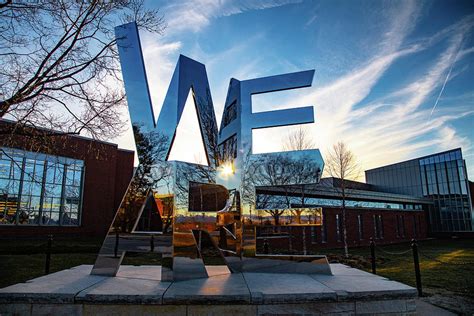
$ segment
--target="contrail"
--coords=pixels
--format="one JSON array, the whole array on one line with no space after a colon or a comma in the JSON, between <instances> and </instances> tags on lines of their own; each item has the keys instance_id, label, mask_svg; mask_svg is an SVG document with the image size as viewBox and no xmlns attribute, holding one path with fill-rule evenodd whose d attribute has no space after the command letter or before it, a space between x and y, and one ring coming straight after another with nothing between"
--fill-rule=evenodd
<instances>
[{"instance_id":1,"label":"contrail","mask_svg":"<svg viewBox=\"0 0 474 316\"><path fill-rule=\"evenodd\" d=\"M430 120L431 118L433 113L438 103L448 81L453 68L456 61L457 61L458 55L461 49L462 45L462 42L457 51L454 59L451 65L447 75L441 89L439 94L431 111L430 116Z\"/></svg>"}]
</instances>

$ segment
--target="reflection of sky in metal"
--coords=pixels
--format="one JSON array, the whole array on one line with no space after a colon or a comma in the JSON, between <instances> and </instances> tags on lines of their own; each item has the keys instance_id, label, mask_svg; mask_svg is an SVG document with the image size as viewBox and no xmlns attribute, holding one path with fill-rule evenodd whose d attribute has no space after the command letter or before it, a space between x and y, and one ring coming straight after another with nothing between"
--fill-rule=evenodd
<instances>
[{"instance_id":1,"label":"reflection of sky in metal","mask_svg":"<svg viewBox=\"0 0 474 316\"><path fill-rule=\"evenodd\" d=\"M204 144L205 149L202 161L203 164L213 164L214 156L212 152L213 145L216 141L217 125L206 70L203 64L181 55L179 57L161 109L159 113L157 122L155 124L154 110L149 91L154 89L149 86L144 64L139 35L136 24L132 22L115 28L121 65L131 122L145 132L157 131L162 135L165 146L160 160L168 160L176 134L177 127L181 120L186 104L191 105L195 104L195 111L199 120L199 131L192 140L198 143L200 139Z\"/></svg>"},{"instance_id":2,"label":"reflection of sky in metal","mask_svg":"<svg viewBox=\"0 0 474 316\"><path fill-rule=\"evenodd\" d=\"M198 136L200 132L195 105L191 93L189 93L181 119L182 120L178 125L175 140L169 156L169 160L178 160L186 162L197 163L206 165L204 145ZM191 142L186 140L194 140ZM189 153L184 155L183 153Z\"/></svg>"},{"instance_id":3,"label":"reflection of sky in metal","mask_svg":"<svg viewBox=\"0 0 474 316\"><path fill-rule=\"evenodd\" d=\"M228 177L219 177L218 182L230 189L236 189L242 192L251 192L254 185L274 185L278 183L258 183L259 181L273 179L286 185L293 184L317 183L320 175L316 170L322 170L324 164L319 150L295 151L283 153L268 153L264 155L255 155L253 143L252 130L299 124L306 124L314 122L313 106L254 112L252 98L256 95L307 87L311 86L315 70L309 70L240 81L232 78L229 88L219 133L219 145L222 146L233 138L236 143L236 159L229 158L235 155L226 153L223 156L226 161L232 159L235 170L235 175ZM314 167L312 173L302 181L290 174L285 174L285 170L293 168L303 171L298 168L304 159ZM243 204L244 212L252 208L252 202ZM269 174L269 169L274 170L278 169L282 172Z\"/></svg>"}]
</instances>

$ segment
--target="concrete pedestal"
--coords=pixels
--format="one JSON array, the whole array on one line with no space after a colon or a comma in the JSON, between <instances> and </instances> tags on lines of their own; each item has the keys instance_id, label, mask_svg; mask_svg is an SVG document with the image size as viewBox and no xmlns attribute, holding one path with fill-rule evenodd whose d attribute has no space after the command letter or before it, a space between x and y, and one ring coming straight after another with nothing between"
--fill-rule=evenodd
<instances>
[{"instance_id":1,"label":"concrete pedestal","mask_svg":"<svg viewBox=\"0 0 474 316\"><path fill-rule=\"evenodd\" d=\"M38 278L27 282L0 289L0 315L138 315L310 315L372 315L410 315L416 312L416 289L397 282L340 264L331 264L333 275L298 274L242 273L229 274L227 267L215 266L207 266L210 278L175 282L161 282L160 277L160 266L121 266L116 278L90 275L91 265L83 265Z\"/></svg>"}]
</instances>

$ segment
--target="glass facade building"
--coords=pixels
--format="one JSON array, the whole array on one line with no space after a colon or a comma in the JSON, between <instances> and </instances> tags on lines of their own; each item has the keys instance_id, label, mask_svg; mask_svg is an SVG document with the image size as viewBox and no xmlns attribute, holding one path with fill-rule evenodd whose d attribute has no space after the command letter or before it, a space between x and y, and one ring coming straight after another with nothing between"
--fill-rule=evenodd
<instances>
[{"instance_id":1,"label":"glass facade building","mask_svg":"<svg viewBox=\"0 0 474 316\"><path fill-rule=\"evenodd\" d=\"M307 206L316 207L342 207L342 202L341 198L306 197L290 196L263 194L257 194L257 209L263 209L267 208L274 209L282 209L286 207L303 207ZM406 210L422 210L423 206L419 203L407 202L378 201L358 200L346 199L345 203L346 207L356 208L379 209Z\"/></svg>"},{"instance_id":2,"label":"glass facade building","mask_svg":"<svg viewBox=\"0 0 474 316\"><path fill-rule=\"evenodd\" d=\"M436 232L473 231L473 213L465 162L462 156L462 152L460 148L390 165L366 171L366 182L374 186L381 191L429 198L433 200L434 204L429 213L430 230Z\"/></svg>"},{"instance_id":3,"label":"glass facade building","mask_svg":"<svg viewBox=\"0 0 474 316\"><path fill-rule=\"evenodd\" d=\"M17 149L0 147L0 225L27 225L50 226L79 226L81 219L81 209L84 167L84 161L75 159L32 152Z\"/></svg>"}]
</instances>

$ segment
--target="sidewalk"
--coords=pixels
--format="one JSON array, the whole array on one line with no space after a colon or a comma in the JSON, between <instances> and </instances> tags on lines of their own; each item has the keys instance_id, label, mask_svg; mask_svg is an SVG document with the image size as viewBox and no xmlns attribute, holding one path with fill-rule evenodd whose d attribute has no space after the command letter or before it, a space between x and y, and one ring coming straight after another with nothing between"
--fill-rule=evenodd
<instances>
[{"instance_id":1,"label":"sidewalk","mask_svg":"<svg viewBox=\"0 0 474 316\"><path fill-rule=\"evenodd\" d=\"M417 313L417 315L441 316L455 316L456 314L446 310L433 305L420 300L421 299L416 299Z\"/></svg>"}]
</instances>

